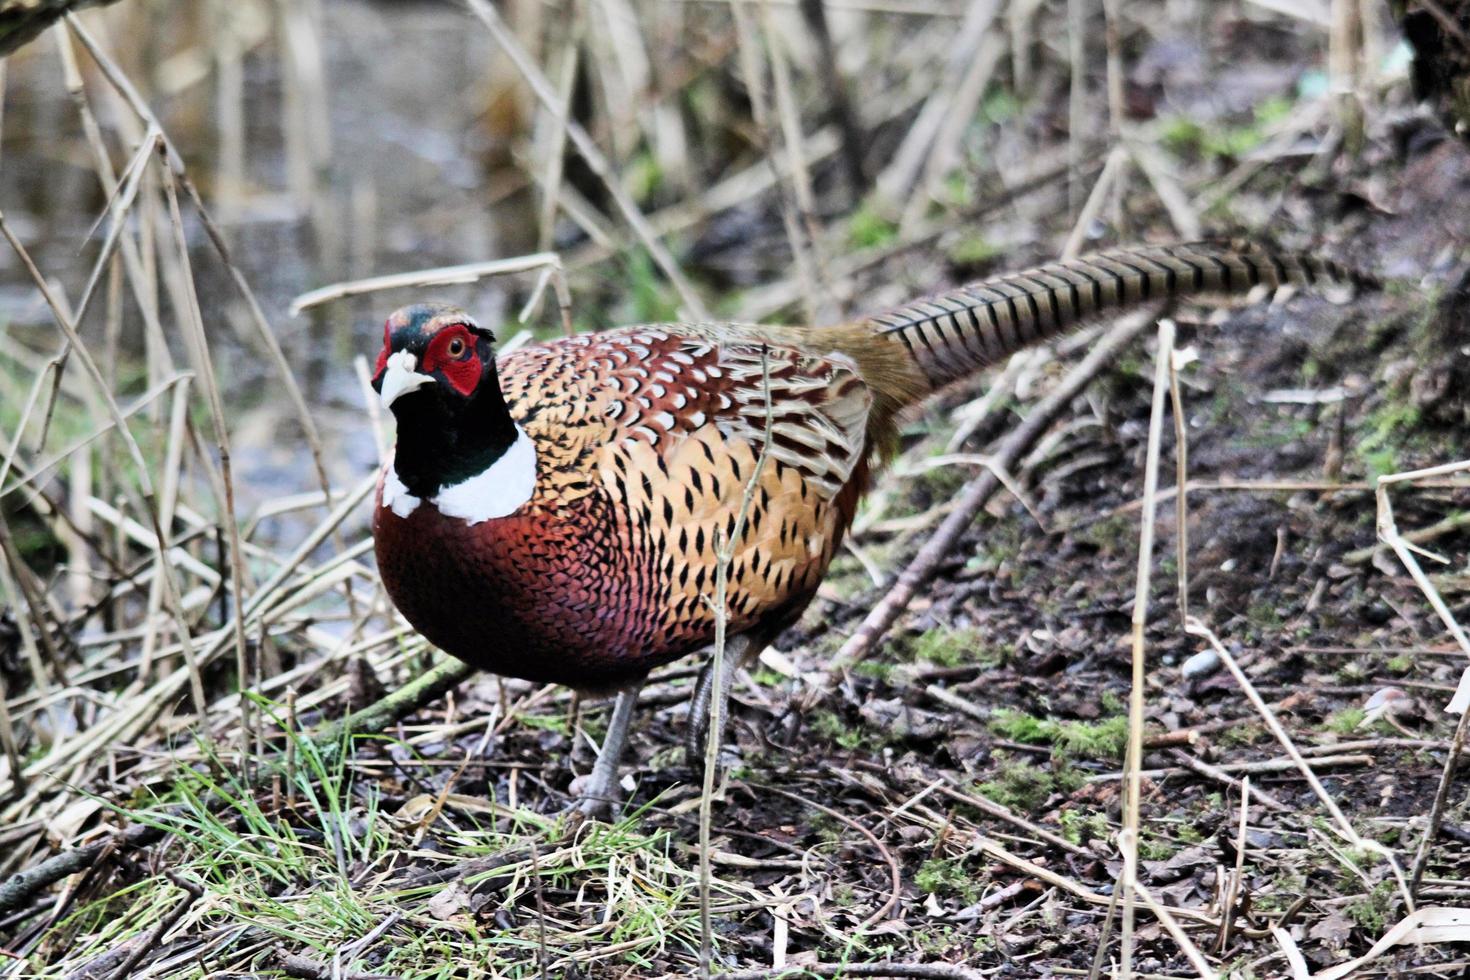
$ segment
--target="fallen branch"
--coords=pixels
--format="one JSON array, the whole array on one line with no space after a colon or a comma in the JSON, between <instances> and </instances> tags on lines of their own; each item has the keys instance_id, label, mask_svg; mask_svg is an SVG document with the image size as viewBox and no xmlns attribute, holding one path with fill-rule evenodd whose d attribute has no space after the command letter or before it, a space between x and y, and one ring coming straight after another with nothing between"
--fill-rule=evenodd
<instances>
[{"instance_id":1,"label":"fallen branch","mask_svg":"<svg viewBox=\"0 0 1470 980\"><path fill-rule=\"evenodd\" d=\"M1085 359L1029 414L990 458L993 463L968 486L947 517L887 593L838 652L829 668L829 675L847 669L867 655L935 572L983 507L1003 485L996 471L1010 471L1080 392L1155 318L1155 311L1143 311L1118 321L1093 347Z\"/></svg>"}]
</instances>

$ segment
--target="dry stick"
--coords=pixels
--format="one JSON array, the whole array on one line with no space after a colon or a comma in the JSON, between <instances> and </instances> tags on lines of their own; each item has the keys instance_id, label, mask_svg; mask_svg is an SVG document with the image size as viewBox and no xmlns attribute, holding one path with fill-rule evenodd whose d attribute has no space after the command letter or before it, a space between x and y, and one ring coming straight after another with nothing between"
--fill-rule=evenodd
<instances>
[{"instance_id":1,"label":"dry stick","mask_svg":"<svg viewBox=\"0 0 1470 980\"><path fill-rule=\"evenodd\" d=\"M1242 779L1240 814L1236 843L1236 852L1234 865L1226 891L1220 930L1215 950L1216 954L1223 956L1228 946L1231 932L1236 916L1237 904L1243 884L1243 870L1248 826L1249 804L1251 789L1249 776Z\"/></svg>"},{"instance_id":2,"label":"dry stick","mask_svg":"<svg viewBox=\"0 0 1470 980\"><path fill-rule=\"evenodd\" d=\"M1364 118L1357 90L1359 49L1361 40L1361 29L1358 0L1332 0L1328 58L1331 87L1337 106L1337 122L1342 131L1345 145L1350 154L1356 155L1362 146Z\"/></svg>"},{"instance_id":3,"label":"dry stick","mask_svg":"<svg viewBox=\"0 0 1470 980\"><path fill-rule=\"evenodd\" d=\"M240 534L235 509L235 498L229 437L223 406L204 329L202 312L195 287L173 174L164 158L161 169L176 246L185 284L186 306L182 318L186 326L185 337L194 354L195 364L210 412L224 493L222 513L230 554L230 577L237 609L243 601L246 587ZM238 689L243 692L253 686L248 665L249 658L242 617L236 614L233 618ZM248 766L251 733L253 725L249 699L240 699L241 733L241 762ZM331 491L324 481L323 492L329 495Z\"/></svg>"},{"instance_id":4,"label":"dry stick","mask_svg":"<svg viewBox=\"0 0 1470 980\"><path fill-rule=\"evenodd\" d=\"M1122 145L1122 135L1124 104L1124 87L1120 36L1121 0L1102 0L1104 16L1104 36L1106 52L1106 89L1108 108L1108 133L1110 141L1116 146ZM1116 229L1126 231L1122 227L1127 217L1123 209L1126 175L1121 173L1112 188L1112 223Z\"/></svg>"},{"instance_id":5,"label":"dry stick","mask_svg":"<svg viewBox=\"0 0 1470 980\"><path fill-rule=\"evenodd\" d=\"M858 115L853 109L848 81L839 63L827 19L824 0L798 0L798 6L801 14L818 43L819 66L820 76L826 80L833 118L841 135L840 150L850 194L849 204L854 207L863 195L866 183L863 162L864 141L862 128Z\"/></svg>"},{"instance_id":6,"label":"dry stick","mask_svg":"<svg viewBox=\"0 0 1470 980\"><path fill-rule=\"evenodd\" d=\"M1068 55L1070 83L1068 110L1068 190L1069 212L1075 220L1080 216L1082 205L1082 192L1081 173L1084 145L1081 137L1086 106L1085 0L1067 0Z\"/></svg>"},{"instance_id":7,"label":"dry stick","mask_svg":"<svg viewBox=\"0 0 1470 980\"><path fill-rule=\"evenodd\" d=\"M705 980L709 979L712 954L712 927L710 909L711 874L710 840L714 783L724 719L723 715L726 697L724 686L723 662L726 650L728 572L746 525L749 509L767 460L772 442L773 409L770 388L769 350L762 345L762 382L765 400L765 422L761 449L752 473L745 485L735 527L729 539L718 549L714 600L715 638L711 667L715 691L710 703L699 813L700 976Z\"/></svg>"},{"instance_id":8,"label":"dry stick","mask_svg":"<svg viewBox=\"0 0 1470 980\"><path fill-rule=\"evenodd\" d=\"M1236 780L1226 769L1204 762L1182 749L1176 748L1171 750L1170 755L1185 769L1190 770L1237 790L1268 808L1277 812L1293 812L1291 808L1273 796L1249 784L1248 777L1242 780Z\"/></svg>"},{"instance_id":9,"label":"dry stick","mask_svg":"<svg viewBox=\"0 0 1470 980\"><path fill-rule=\"evenodd\" d=\"M1402 539L1410 545L1422 545L1458 530L1470 524L1470 510L1462 510L1453 512L1444 518L1431 525L1402 534ZM1341 559L1344 564L1362 564L1372 559L1382 546L1382 541L1377 541L1373 544L1347 553Z\"/></svg>"},{"instance_id":10,"label":"dry stick","mask_svg":"<svg viewBox=\"0 0 1470 980\"><path fill-rule=\"evenodd\" d=\"M872 831L856 820L809 797L804 797L766 784L763 789L773 792L799 804L813 808L830 817L849 826L864 836L883 858L888 867L890 882L889 896L881 906L858 925L857 931L860 935L887 917L898 904L902 889L901 870L896 859Z\"/></svg>"},{"instance_id":11,"label":"dry stick","mask_svg":"<svg viewBox=\"0 0 1470 980\"><path fill-rule=\"evenodd\" d=\"M94 167L105 194L110 198L117 194L118 182L113 172L108 151L99 126L87 100L83 78L67 30L54 31L62 63L64 85L68 89L82 123L82 129L94 157ZM159 319L155 291L149 288L151 281L137 242L130 233L121 237L119 251L122 257L122 266L144 322L144 330L151 350L167 354L163 328ZM116 358L108 357L108 364L112 365ZM115 277L117 265L114 261L113 270ZM147 256L152 259L151 248Z\"/></svg>"},{"instance_id":12,"label":"dry stick","mask_svg":"<svg viewBox=\"0 0 1470 980\"><path fill-rule=\"evenodd\" d=\"M184 187L200 220L245 303L260 340L267 350L278 377L285 388L312 455L318 481L328 502L331 497L331 487L325 466L323 445L312 415L283 351L260 305L234 260L222 233L214 221L157 118L122 71L74 17L67 15L68 26L84 45L112 86L149 127L150 132L157 132L163 141L165 165ZM123 250L125 265L128 258L128 241ZM147 321L150 314L140 295ZM353 601L349 587L349 605ZM340 551L342 541L336 541Z\"/></svg>"},{"instance_id":13,"label":"dry stick","mask_svg":"<svg viewBox=\"0 0 1470 980\"><path fill-rule=\"evenodd\" d=\"M1164 319L1159 322L1154 382L1144 476L1144 501L1132 620L1132 670L1129 701L1125 797L1123 807L1123 828L1117 837L1123 858L1121 945L1120 971L1123 978L1131 977L1133 952L1141 807L1141 775L1143 746L1145 665L1145 636L1151 592L1151 576L1157 506L1156 500L1163 415L1169 388L1169 375L1174 348L1175 326L1172 320Z\"/></svg>"},{"instance_id":14,"label":"dry stick","mask_svg":"<svg viewBox=\"0 0 1470 980\"><path fill-rule=\"evenodd\" d=\"M202 897L204 893L201 887L172 873L168 873L169 880L185 891L185 895L151 932L147 939L139 937L134 948L127 957L110 976L108 980L124 980L148 953L158 948L162 939L177 923L191 906Z\"/></svg>"},{"instance_id":15,"label":"dry stick","mask_svg":"<svg viewBox=\"0 0 1470 980\"><path fill-rule=\"evenodd\" d=\"M1188 517L1187 502L1188 480L1188 453L1187 426L1179 380L1179 370L1183 365L1177 352L1171 352L1169 364L1169 387L1175 436L1176 474L1176 551L1178 601L1182 625L1188 618Z\"/></svg>"},{"instance_id":16,"label":"dry stick","mask_svg":"<svg viewBox=\"0 0 1470 980\"><path fill-rule=\"evenodd\" d=\"M995 467L1009 471L1075 398L1153 318L1151 312L1136 312L1118 322L1096 342L1086 357L1039 403L990 458L994 465L980 474L956 501L954 509L911 561L892 588L874 608L838 652L829 668L829 674L845 669L868 654L929 579L1001 484Z\"/></svg>"},{"instance_id":17,"label":"dry stick","mask_svg":"<svg viewBox=\"0 0 1470 980\"><path fill-rule=\"evenodd\" d=\"M939 79L929 87L930 93L889 164L878 177L876 190L880 201L895 202L905 198L918 178L950 105L952 95L971 66L1001 6L1000 0L976 0L967 5L963 21L958 28Z\"/></svg>"},{"instance_id":18,"label":"dry stick","mask_svg":"<svg viewBox=\"0 0 1470 980\"><path fill-rule=\"evenodd\" d=\"M488 0L465 0L470 9L484 24L496 42L516 66L540 102L556 118L565 122L568 135L590 169L599 177L633 231L678 292L688 313L696 319L709 319L708 311L691 284L634 201L625 190L607 159L583 127L562 111L554 87L522 47Z\"/></svg>"},{"instance_id":19,"label":"dry stick","mask_svg":"<svg viewBox=\"0 0 1470 980\"><path fill-rule=\"evenodd\" d=\"M126 216L135 203L146 169L146 161L150 159L159 133L151 127L144 135L125 172L123 181L98 219L99 222L112 217L107 235L90 272L81 297L74 311L67 311L64 305L58 307L73 323L80 324L85 316L96 287L109 263L114 250L121 242L125 246L131 242L124 230ZM63 347L53 379L52 392L45 411L38 447L44 446L71 349L68 342ZM154 343L161 343L161 329ZM172 371L172 364L166 364L165 369ZM92 393L83 388L90 399ZM95 412L97 406L88 404ZM57 296L58 303L63 297Z\"/></svg>"},{"instance_id":20,"label":"dry stick","mask_svg":"<svg viewBox=\"0 0 1470 980\"><path fill-rule=\"evenodd\" d=\"M174 387L164 464L165 483L160 504L160 524L165 527L173 527L178 495L178 474L181 469L185 427L188 409L188 380ZM146 683L151 679L153 657L157 640L157 631L154 627L163 600L161 577L156 575L150 586L148 600L144 615L144 632L139 663L135 676L139 682Z\"/></svg>"},{"instance_id":21,"label":"dry stick","mask_svg":"<svg viewBox=\"0 0 1470 980\"><path fill-rule=\"evenodd\" d=\"M1184 931L1178 921L1168 909L1156 900L1148 889L1140 882L1135 881L1132 886L1146 906L1155 914L1203 980L1214 980L1219 974L1210 965L1196 945ZM1121 976L1126 978L1131 976L1128 960L1124 959ZM1124 925L1129 924L1125 914Z\"/></svg>"},{"instance_id":22,"label":"dry stick","mask_svg":"<svg viewBox=\"0 0 1470 980\"><path fill-rule=\"evenodd\" d=\"M986 37L960 82L935 136L922 180L915 185L900 220L900 236L909 238L919 226L930 201L938 198L945 175L953 169L965 137L970 131L979 105L1006 50L1004 34L996 33Z\"/></svg>"},{"instance_id":23,"label":"dry stick","mask_svg":"<svg viewBox=\"0 0 1470 980\"><path fill-rule=\"evenodd\" d=\"M1470 470L1470 460L1420 470L1382 476L1377 480L1377 537L1391 547L1462 650L1470 656L1470 639L1467 635L1414 556L1415 547L1398 531L1389 494L1391 484L1411 482ZM1470 711L1461 706L1460 714L1431 809L1424 836L1417 850L1408 885L1410 898L1416 893L1428 861L1431 846L1438 834L1451 783L1470 728Z\"/></svg>"}]
</instances>

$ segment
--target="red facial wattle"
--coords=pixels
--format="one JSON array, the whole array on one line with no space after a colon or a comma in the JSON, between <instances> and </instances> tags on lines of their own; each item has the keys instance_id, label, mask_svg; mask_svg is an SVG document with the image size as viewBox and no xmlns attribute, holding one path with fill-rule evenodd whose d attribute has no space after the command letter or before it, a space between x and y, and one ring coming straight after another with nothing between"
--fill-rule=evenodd
<instances>
[{"instance_id":1,"label":"red facial wattle","mask_svg":"<svg viewBox=\"0 0 1470 980\"><path fill-rule=\"evenodd\" d=\"M475 337L466 325L454 324L439 331L430 342L419 369L425 373L439 372L460 395L470 396L478 385L482 372L482 366Z\"/></svg>"},{"instance_id":2,"label":"red facial wattle","mask_svg":"<svg viewBox=\"0 0 1470 980\"><path fill-rule=\"evenodd\" d=\"M376 362L373 378L376 379L382 375L386 367L388 359L390 355L391 339L391 328L389 324L385 322L384 335L384 341Z\"/></svg>"}]
</instances>

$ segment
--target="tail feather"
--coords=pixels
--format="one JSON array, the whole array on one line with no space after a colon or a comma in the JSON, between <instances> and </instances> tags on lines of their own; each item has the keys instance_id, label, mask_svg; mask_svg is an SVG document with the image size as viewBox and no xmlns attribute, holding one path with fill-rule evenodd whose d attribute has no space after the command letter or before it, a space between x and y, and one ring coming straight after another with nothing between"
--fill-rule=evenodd
<instances>
[{"instance_id":1,"label":"tail feather","mask_svg":"<svg viewBox=\"0 0 1470 980\"><path fill-rule=\"evenodd\" d=\"M1277 252L1249 242L1204 241L1182 244L1120 248L977 282L868 318L870 328L900 344L935 389L1032 345L1065 332L1103 314L1117 313L1157 300L1212 294L1244 294L1261 284L1274 289L1282 284L1376 286L1378 280L1325 258L1303 253Z\"/></svg>"}]
</instances>

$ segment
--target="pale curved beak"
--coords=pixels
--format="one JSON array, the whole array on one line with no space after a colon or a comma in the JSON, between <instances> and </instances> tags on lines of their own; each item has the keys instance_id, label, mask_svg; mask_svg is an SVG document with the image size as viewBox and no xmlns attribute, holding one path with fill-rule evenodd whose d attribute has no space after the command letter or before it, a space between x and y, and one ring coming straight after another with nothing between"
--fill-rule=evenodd
<instances>
[{"instance_id":1,"label":"pale curved beak","mask_svg":"<svg viewBox=\"0 0 1470 980\"><path fill-rule=\"evenodd\" d=\"M401 396L433 381L431 377L417 371L417 360L408 350L401 350L388 357L380 389L380 400L384 409L391 409L392 404Z\"/></svg>"}]
</instances>

